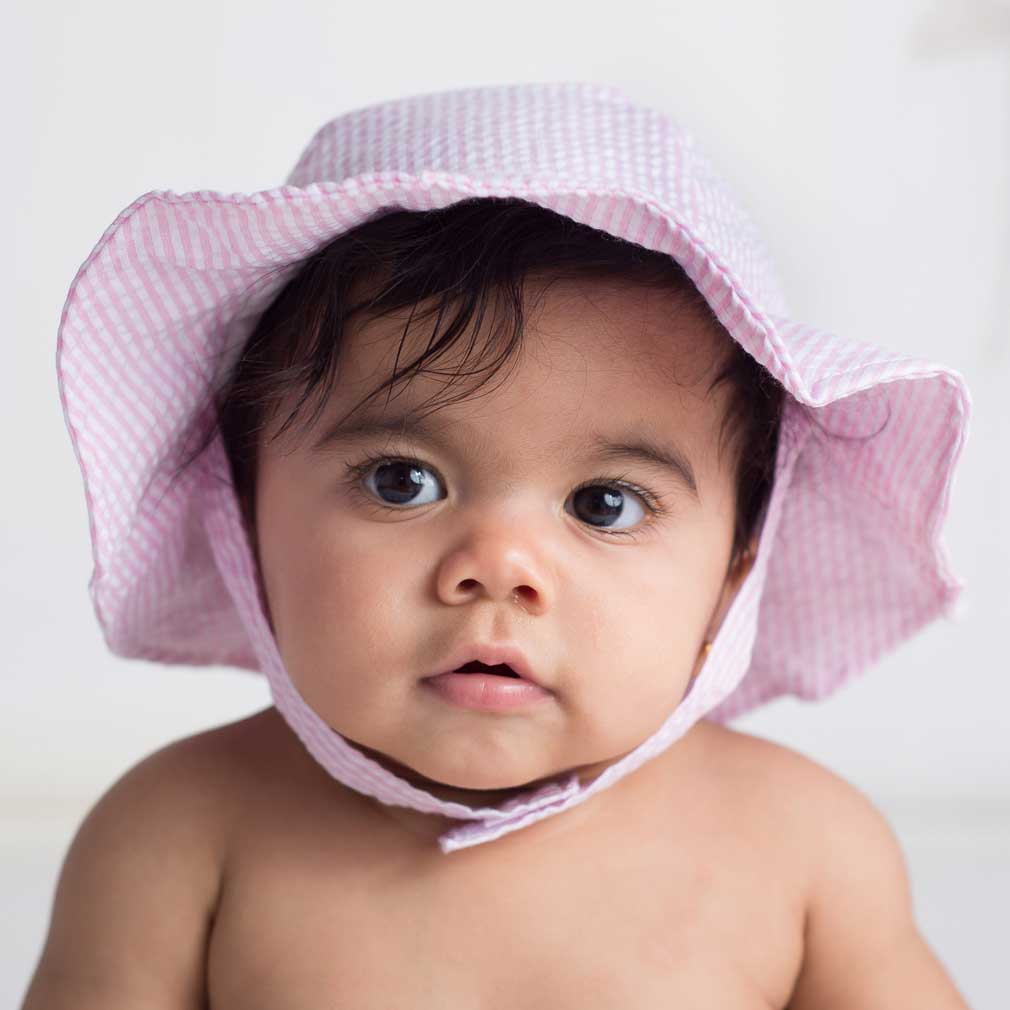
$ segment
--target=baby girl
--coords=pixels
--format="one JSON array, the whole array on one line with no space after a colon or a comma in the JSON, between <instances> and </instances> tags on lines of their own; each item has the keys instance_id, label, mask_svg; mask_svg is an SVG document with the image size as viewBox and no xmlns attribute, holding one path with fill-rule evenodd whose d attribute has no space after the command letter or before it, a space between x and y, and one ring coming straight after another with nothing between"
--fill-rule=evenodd
<instances>
[{"instance_id":1,"label":"baby girl","mask_svg":"<svg viewBox=\"0 0 1010 1010\"><path fill-rule=\"evenodd\" d=\"M112 223L74 280L61 321L58 366L64 412L85 481L96 566L89 590L111 651L162 663L233 666L265 675L273 704L253 716L168 744L125 773L87 813L62 865L49 931L23 1010L316 1010L320 1008L854 1010L967 1006L915 925L905 860L887 821L862 793L804 755L725 725L776 696L822 699L955 604L962 585L950 571L940 534L970 406L956 371L828 334L790 319L756 230L682 128L613 87L570 83L473 88L410 97L343 114L317 131L284 186L253 194L148 192Z\"/></svg>"}]
</instances>

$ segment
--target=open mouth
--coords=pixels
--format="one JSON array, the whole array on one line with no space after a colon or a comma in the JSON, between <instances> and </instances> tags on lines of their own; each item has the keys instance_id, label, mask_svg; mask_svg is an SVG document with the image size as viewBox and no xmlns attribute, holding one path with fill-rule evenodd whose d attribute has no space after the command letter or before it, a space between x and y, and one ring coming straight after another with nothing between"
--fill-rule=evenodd
<instances>
[{"instance_id":1,"label":"open mouth","mask_svg":"<svg viewBox=\"0 0 1010 1010\"><path fill-rule=\"evenodd\" d=\"M452 672L471 673L483 673L509 677L517 679L522 679L506 664L498 664L491 666L482 663L478 661L471 661Z\"/></svg>"}]
</instances>

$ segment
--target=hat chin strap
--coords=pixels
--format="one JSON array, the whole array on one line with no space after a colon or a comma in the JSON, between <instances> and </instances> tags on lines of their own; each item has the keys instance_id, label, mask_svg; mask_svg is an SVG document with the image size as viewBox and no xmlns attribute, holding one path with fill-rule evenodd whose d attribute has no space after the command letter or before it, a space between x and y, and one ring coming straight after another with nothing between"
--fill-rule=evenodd
<instances>
[{"instance_id":1,"label":"hat chin strap","mask_svg":"<svg viewBox=\"0 0 1010 1010\"><path fill-rule=\"evenodd\" d=\"M727 696L745 676L756 634L758 605L790 472L798 453L781 449L795 440L780 437L780 464L754 561L732 601L706 655L701 673L691 683L687 693L662 726L639 746L583 787L575 771L495 806L474 808L438 797L407 782L361 752L319 717L297 691L284 665L265 614L255 562L231 480L220 433L206 452L203 494L206 505L204 520L209 542L218 567L269 686L275 707L318 763L345 786L381 802L463 821L437 838L443 853L486 842L574 806L613 784L666 749Z\"/></svg>"}]
</instances>

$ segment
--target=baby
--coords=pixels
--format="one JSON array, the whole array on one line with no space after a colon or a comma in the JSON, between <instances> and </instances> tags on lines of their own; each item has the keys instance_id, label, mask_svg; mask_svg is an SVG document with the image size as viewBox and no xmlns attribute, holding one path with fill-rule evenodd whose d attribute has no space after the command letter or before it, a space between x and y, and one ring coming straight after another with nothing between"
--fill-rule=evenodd
<instances>
[{"instance_id":1,"label":"baby","mask_svg":"<svg viewBox=\"0 0 1010 1010\"><path fill-rule=\"evenodd\" d=\"M682 1008L834 1010L967 1006L914 924L906 866L889 824L861 793L800 753L727 727L729 718L782 694L822 698L953 604L959 590L937 539L967 421L968 398L957 372L821 333L788 319L756 234L680 128L610 87L564 84L475 88L405 99L346 114L319 130L284 187L254 195L148 193L120 216L79 271L61 322L60 377L65 412L87 485L96 567L90 591L112 651L165 663L233 665L265 674L274 704L253 716L167 745L126 772L86 815L62 866L49 932L23 1010L306 1010L320 1008Z\"/></svg>"}]
</instances>

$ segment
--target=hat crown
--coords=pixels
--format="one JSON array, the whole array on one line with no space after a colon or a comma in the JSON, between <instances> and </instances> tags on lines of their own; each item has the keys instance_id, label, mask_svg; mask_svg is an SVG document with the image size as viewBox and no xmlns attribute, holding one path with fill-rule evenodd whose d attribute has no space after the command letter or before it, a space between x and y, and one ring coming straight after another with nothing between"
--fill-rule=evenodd
<instances>
[{"instance_id":1,"label":"hat crown","mask_svg":"<svg viewBox=\"0 0 1010 1010\"><path fill-rule=\"evenodd\" d=\"M688 229L769 313L786 314L785 302L769 251L750 214L740 205L687 129L668 115L637 102L619 88L583 82L527 83L477 87L409 96L366 106L337 116L318 129L285 182L303 188L316 184L386 174L425 178L444 173L456 184L468 179L476 195L501 192L503 184L533 184L540 191L553 186L558 193L620 191L660 205ZM612 233L619 230L601 219L592 225Z\"/></svg>"}]
</instances>

